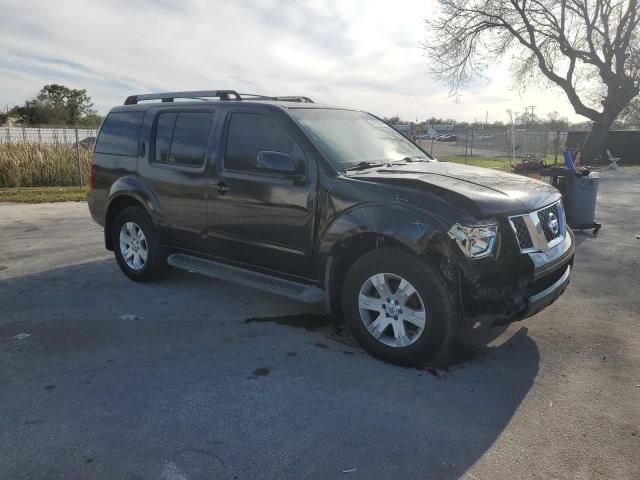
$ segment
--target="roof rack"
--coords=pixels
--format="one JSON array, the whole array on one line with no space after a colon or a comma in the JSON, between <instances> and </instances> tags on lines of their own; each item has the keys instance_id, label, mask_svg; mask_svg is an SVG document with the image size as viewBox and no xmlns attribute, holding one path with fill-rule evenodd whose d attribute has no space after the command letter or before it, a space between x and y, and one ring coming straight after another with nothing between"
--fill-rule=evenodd
<instances>
[{"instance_id":1,"label":"roof rack","mask_svg":"<svg viewBox=\"0 0 640 480\"><path fill-rule=\"evenodd\" d=\"M153 100L160 100L163 102L172 102L177 98L201 100L205 98L218 98L221 100L234 100L238 101L242 100L241 96L234 90L206 90L204 91L189 91L177 92L157 93L137 95L133 95L126 98L124 105L132 105L136 104L140 101Z\"/></svg>"},{"instance_id":2,"label":"roof rack","mask_svg":"<svg viewBox=\"0 0 640 480\"><path fill-rule=\"evenodd\" d=\"M172 102L176 99L204 100L208 98L218 98L222 101L243 101L245 96L252 100L263 100L289 102L310 103L315 103L309 97L303 96L270 96L244 93L240 94L233 90L208 90L204 91L193 91L173 92L132 95L126 98L124 105L134 105L141 101L154 100L160 100L163 102Z\"/></svg>"},{"instance_id":3,"label":"roof rack","mask_svg":"<svg viewBox=\"0 0 640 480\"><path fill-rule=\"evenodd\" d=\"M257 100L263 100L278 101L289 102L310 103L314 103L313 100L308 97L304 96L268 96L257 94L241 93L240 95L243 97L253 97L250 99Z\"/></svg>"}]
</instances>

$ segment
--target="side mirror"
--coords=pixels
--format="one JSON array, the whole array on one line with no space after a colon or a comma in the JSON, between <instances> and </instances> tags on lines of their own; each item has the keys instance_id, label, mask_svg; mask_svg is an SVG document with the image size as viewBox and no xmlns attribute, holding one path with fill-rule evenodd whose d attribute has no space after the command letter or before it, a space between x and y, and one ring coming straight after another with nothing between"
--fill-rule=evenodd
<instances>
[{"instance_id":1,"label":"side mirror","mask_svg":"<svg viewBox=\"0 0 640 480\"><path fill-rule=\"evenodd\" d=\"M257 156L257 168L261 170L277 173L291 174L296 172L295 163L292 157L285 153L273 151L260 151Z\"/></svg>"},{"instance_id":2,"label":"side mirror","mask_svg":"<svg viewBox=\"0 0 640 480\"><path fill-rule=\"evenodd\" d=\"M292 179L295 185L303 185L306 181L306 165L303 159L298 159L294 160L289 154L273 151L260 151L257 156L257 168L267 172L281 174Z\"/></svg>"}]
</instances>

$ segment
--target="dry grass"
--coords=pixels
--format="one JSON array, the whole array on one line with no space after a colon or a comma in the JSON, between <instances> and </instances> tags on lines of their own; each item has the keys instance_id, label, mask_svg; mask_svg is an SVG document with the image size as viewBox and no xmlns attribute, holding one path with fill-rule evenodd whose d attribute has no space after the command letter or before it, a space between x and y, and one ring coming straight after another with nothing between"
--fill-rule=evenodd
<instances>
[{"instance_id":1,"label":"dry grass","mask_svg":"<svg viewBox=\"0 0 640 480\"><path fill-rule=\"evenodd\" d=\"M78 172L78 163L75 145L43 145L24 143L16 143L14 144L0 144L0 188L17 187L79 186ZM83 184L86 184L87 175L90 168L91 150L80 147L80 166Z\"/></svg>"}]
</instances>

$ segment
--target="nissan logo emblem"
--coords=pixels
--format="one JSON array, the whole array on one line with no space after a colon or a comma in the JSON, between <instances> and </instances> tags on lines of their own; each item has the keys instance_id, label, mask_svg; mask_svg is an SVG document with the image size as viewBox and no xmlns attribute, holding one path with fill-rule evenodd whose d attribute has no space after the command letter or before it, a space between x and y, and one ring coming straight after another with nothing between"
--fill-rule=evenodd
<instances>
[{"instance_id":1,"label":"nissan logo emblem","mask_svg":"<svg viewBox=\"0 0 640 480\"><path fill-rule=\"evenodd\" d=\"M559 222L557 217L553 212L549 212L547 221L547 225L550 230L553 234L557 236L559 232Z\"/></svg>"}]
</instances>

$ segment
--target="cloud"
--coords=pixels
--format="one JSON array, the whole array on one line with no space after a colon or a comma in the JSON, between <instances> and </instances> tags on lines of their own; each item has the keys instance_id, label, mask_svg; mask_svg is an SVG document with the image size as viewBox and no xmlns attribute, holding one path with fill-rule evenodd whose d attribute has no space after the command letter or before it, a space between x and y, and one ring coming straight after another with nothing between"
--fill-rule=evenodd
<instances>
[{"instance_id":1,"label":"cloud","mask_svg":"<svg viewBox=\"0 0 640 480\"><path fill-rule=\"evenodd\" d=\"M368 110L380 115L397 115L409 119L439 116L470 120L484 117L488 111L490 120L506 120L506 108L523 111L522 105L537 105L537 113L555 110L577 120L563 95L555 90L533 89L521 96L511 89L507 66L492 69L487 80L479 81L457 101L449 96L446 86L429 78L429 62L418 44L424 39L424 19L433 10L432 2L421 0L402 0L391 4L383 0L303 0L292 2L269 0L236 0L232 2L197 0L92 1L36 2L27 8L23 1L5 0L3 4L3 34L0 38L0 104L20 104L47 83L61 83L71 87L87 89L102 114L131 94L158 91L228 88L254 93L306 95L323 102Z\"/></svg>"}]
</instances>

